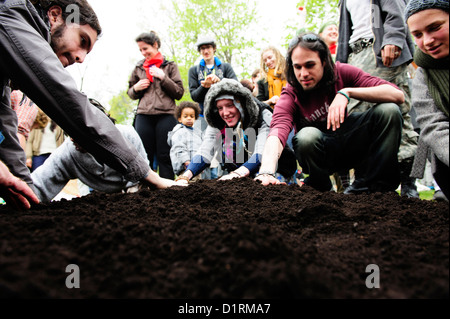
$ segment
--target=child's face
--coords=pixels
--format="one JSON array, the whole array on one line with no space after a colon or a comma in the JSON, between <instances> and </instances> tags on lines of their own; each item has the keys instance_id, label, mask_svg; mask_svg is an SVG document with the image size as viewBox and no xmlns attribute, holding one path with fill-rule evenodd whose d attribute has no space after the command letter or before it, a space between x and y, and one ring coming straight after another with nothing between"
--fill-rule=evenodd
<instances>
[{"instance_id":1,"label":"child's face","mask_svg":"<svg viewBox=\"0 0 450 319\"><path fill-rule=\"evenodd\" d=\"M178 120L179 122L188 127L193 127L195 120L196 120L195 115L195 110L191 108L188 107L183 109L180 117Z\"/></svg>"}]
</instances>

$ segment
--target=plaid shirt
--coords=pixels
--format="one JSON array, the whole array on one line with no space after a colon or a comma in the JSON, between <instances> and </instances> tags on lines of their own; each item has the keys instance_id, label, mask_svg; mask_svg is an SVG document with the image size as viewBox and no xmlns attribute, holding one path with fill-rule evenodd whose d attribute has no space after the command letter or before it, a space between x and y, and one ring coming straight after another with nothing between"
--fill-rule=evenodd
<instances>
[{"instance_id":1,"label":"plaid shirt","mask_svg":"<svg viewBox=\"0 0 450 319\"><path fill-rule=\"evenodd\" d=\"M38 112L38 107L24 94L20 91L16 90L11 92L11 105L12 109L16 111L18 119L18 133L24 135L27 140L29 135L29 134Z\"/></svg>"}]
</instances>

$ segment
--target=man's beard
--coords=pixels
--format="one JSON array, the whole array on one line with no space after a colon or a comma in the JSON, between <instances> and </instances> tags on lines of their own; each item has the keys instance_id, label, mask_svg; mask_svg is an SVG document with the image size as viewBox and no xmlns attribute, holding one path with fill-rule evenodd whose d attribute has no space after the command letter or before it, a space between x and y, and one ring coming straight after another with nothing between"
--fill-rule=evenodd
<instances>
[{"instance_id":1,"label":"man's beard","mask_svg":"<svg viewBox=\"0 0 450 319\"><path fill-rule=\"evenodd\" d=\"M310 86L305 88L304 86L300 84L300 85L302 88L304 92L312 92L320 88L319 85L319 84L314 85L316 86L310 87Z\"/></svg>"},{"instance_id":2,"label":"man's beard","mask_svg":"<svg viewBox=\"0 0 450 319\"><path fill-rule=\"evenodd\" d=\"M62 44L63 35L66 27L66 25L60 25L53 31L51 35L51 39L50 44L54 52L58 55L60 50L61 50Z\"/></svg>"}]
</instances>

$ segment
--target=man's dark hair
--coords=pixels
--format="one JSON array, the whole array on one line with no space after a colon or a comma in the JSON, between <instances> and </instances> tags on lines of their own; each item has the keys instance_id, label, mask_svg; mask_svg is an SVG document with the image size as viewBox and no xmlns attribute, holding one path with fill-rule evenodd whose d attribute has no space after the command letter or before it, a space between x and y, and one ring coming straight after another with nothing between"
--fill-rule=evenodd
<instances>
[{"instance_id":1,"label":"man's dark hair","mask_svg":"<svg viewBox=\"0 0 450 319\"><path fill-rule=\"evenodd\" d=\"M89 102L94 106L103 112L114 124L116 123L116 119L115 119L112 117L110 115L107 111L105 107L98 101L92 98L89 98Z\"/></svg>"},{"instance_id":2,"label":"man's dark hair","mask_svg":"<svg viewBox=\"0 0 450 319\"><path fill-rule=\"evenodd\" d=\"M246 79L242 79L240 82L241 84L251 92L253 92L254 86L253 88L253 84L250 80Z\"/></svg>"},{"instance_id":3,"label":"man's dark hair","mask_svg":"<svg viewBox=\"0 0 450 319\"><path fill-rule=\"evenodd\" d=\"M200 112L201 111L198 103L191 102L187 101L183 101L177 106L176 106L175 110L174 115L177 120L181 117L182 111L186 108L191 108L194 110L195 114L195 119L198 119Z\"/></svg>"},{"instance_id":4,"label":"man's dark hair","mask_svg":"<svg viewBox=\"0 0 450 319\"><path fill-rule=\"evenodd\" d=\"M152 46L155 44L155 41L158 45L158 50L161 46L161 41L159 37L155 31L149 31L151 32L146 32L141 34L137 37L135 41L138 42L144 42Z\"/></svg>"},{"instance_id":5,"label":"man's dark hair","mask_svg":"<svg viewBox=\"0 0 450 319\"><path fill-rule=\"evenodd\" d=\"M86 0L41 0L37 1L31 1L35 4L39 4L45 12L53 6L57 6L61 7L62 11L62 17L66 23L68 16L74 13L70 10L66 10L67 6L72 5L77 5L79 9L79 21L80 25L88 25L96 31L98 36L101 36L102 30L98 18L95 12L90 5Z\"/></svg>"},{"instance_id":6,"label":"man's dark hair","mask_svg":"<svg viewBox=\"0 0 450 319\"><path fill-rule=\"evenodd\" d=\"M323 77L318 86L326 90L327 93L334 92L335 82L335 65L328 47L324 41L317 34L311 33L306 34L302 33L294 38L289 47L286 59L287 68L286 69L286 76L288 83L303 93L303 89L295 75L292 59L292 54L295 48L299 47L311 50L312 51L318 52L320 60L324 65L324 70Z\"/></svg>"}]
</instances>

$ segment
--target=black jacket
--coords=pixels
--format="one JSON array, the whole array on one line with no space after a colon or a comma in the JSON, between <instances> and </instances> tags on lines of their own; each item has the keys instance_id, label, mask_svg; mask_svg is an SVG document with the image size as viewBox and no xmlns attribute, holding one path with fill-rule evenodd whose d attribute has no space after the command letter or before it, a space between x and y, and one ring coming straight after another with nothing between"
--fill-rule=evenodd
<instances>
[{"instance_id":1,"label":"black jacket","mask_svg":"<svg viewBox=\"0 0 450 319\"><path fill-rule=\"evenodd\" d=\"M200 81L203 80L199 74L199 65L195 65L189 69L189 89L192 100L196 101L200 106L203 115L203 106L206 95L209 89L207 89L200 85ZM216 66L219 70L216 75L221 79L225 78L232 79L239 81L232 67L229 63L222 63L218 66Z\"/></svg>"},{"instance_id":2,"label":"black jacket","mask_svg":"<svg viewBox=\"0 0 450 319\"><path fill-rule=\"evenodd\" d=\"M71 75L66 71L49 44L50 38L50 26L43 11L39 7L35 8L28 0L2 0L0 4L0 82L2 93L0 108L0 131L5 138L0 145L0 159L8 165L13 174L31 184L31 179L29 171L25 164L25 153L20 147L17 137L17 120L10 107L10 80L32 100L70 136L100 162L106 164L124 174L129 181L137 181L145 177L150 169L147 163L138 153L135 148L126 141L118 130L105 114L90 103L87 97L79 91Z\"/></svg>"}]
</instances>

